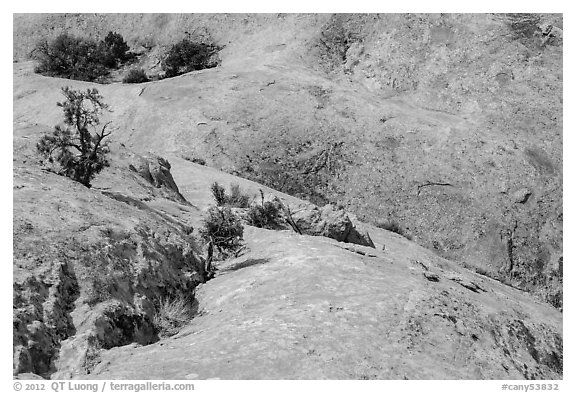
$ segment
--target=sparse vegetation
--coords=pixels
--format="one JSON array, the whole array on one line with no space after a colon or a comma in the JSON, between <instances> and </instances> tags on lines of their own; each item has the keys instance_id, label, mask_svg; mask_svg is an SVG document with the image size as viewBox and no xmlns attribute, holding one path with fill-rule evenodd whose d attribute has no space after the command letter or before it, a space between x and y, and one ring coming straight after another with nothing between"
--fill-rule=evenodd
<instances>
[{"instance_id":1,"label":"sparse vegetation","mask_svg":"<svg viewBox=\"0 0 576 393\"><path fill-rule=\"evenodd\" d=\"M242 192L238 184L233 184L230 188L230 194L227 198L227 205L233 207L241 208L245 208L249 207L250 203L250 196Z\"/></svg>"},{"instance_id":2,"label":"sparse vegetation","mask_svg":"<svg viewBox=\"0 0 576 393\"><path fill-rule=\"evenodd\" d=\"M413 238L408 234L405 231L396 221L392 220L388 220L386 221L381 221L375 224L378 228L384 229L398 234L410 240Z\"/></svg>"},{"instance_id":3,"label":"sparse vegetation","mask_svg":"<svg viewBox=\"0 0 576 393\"><path fill-rule=\"evenodd\" d=\"M227 198L225 189L219 183L215 182L211 185L211 192L216 202L217 206L223 206L226 204L226 200Z\"/></svg>"},{"instance_id":4,"label":"sparse vegetation","mask_svg":"<svg viewBox=\"0 0 576 393\"><path fill-rule=\"evenodd\" d=\"M109 68L117 68L120 64L126 62L134 56L129 52L130 48L122 36L118 33L110 31L103 41L101 41L99 45L103 54L102 63Z\"/></svg>"},{"instance_id":5,"label":"sparse vegetation","mask_svg":"<svg viewBox=\"0 0 576 393\"><path fill-rule=\"evenodd\" d=\"M206 165L206 161L202 158L195 157L191 159L192 162L197 164L205 166Z\"/></svg>"},{"instance_id":6,"label":"sparse vegetation","mask_svg":"<svg viewBox=\"0 0 576 393\"><path fill-rule=\"evenodd\" d=\"M65 128L57 124L52 134L44 135L37 144L37 151L52 164L57 164L57 173L68 177L88 187L93 177L109 164L106 158L109 151L105 138L111 134L105 130L110 122L99 128L100 121L99 116L102 111L108 109L97 89L88 89L84 92L65 87L61 90L67 100L56 104L63 108Z\"/></svg>"},{"instance_id":7,"label":"sparse vegetation","mask_svg":"<svg viewBox=\"0 0 576 393\"><path fill-rule=\"evenodd\" d=\"M188 37L173 45L172 45L162 63L162 67L165 72L165 77L172 77L192 71L215 67L218 63L212 57L221 49L213 44L209 44L198 42L194 42Z\"/></svg>"},{"instance_id":8,"label":"sparse vegetation","mask_svg":"<svg viewBox=\"0 0 576 393\"><path fill-rule=\"evenodd\" d=\"M131 69L123 79L122 82L125 83L142 83L150 81L150 80L143 69L141 68L134 68L136 69Z\"/></svg>"},{"instance_id":9,"label":"sparse vegetation","mask_svg":"<svg viewBox=\"0 0 576 393\"><path fill-rule=\"evenodd\" d=\"M346 162L351 162L347 155L347 149L343 142L344 137L339 135L335 136L334 140L325 140L318 134L316 139L309 136L298 136L290 139L282 137L276 142L271 139L262 142L263 146L271 148L267 153L263 152L258 155L239 157L239 175L290 195L307 200L320 206L330 202L327 196L329 182L345 169ZM270 147L282 145L284 149L277 149ZM259 162L255 166L254 162Z\"/></svg>"},{"instance_id":10,"label":"sparse vegetation","mask_svg":"<svg viewBox=\"0 0 576 393\"><path fill-rule=\"evenodd\" d=\"M181 156L183 157L182 158L188 161L201 165L205 166L207 164L205 159L200 157L197 157L192 154L185 154Z\"/></svg>"},{"instance_id":11,"label":"sparse vegetation","mask_svg":"<svg viewBox=\"0 0 576 393\"><path fill-rule=\"evenodd\" d=\"M243 227L240 218L228 207L213 207L208 210L207 217L204 219L203 226L199 231L201 237L207 242L213 245L220 252L234 251L241 246L240 242L243 237Z\"/></svg>"},{"instance_id":12,"label":"sparse vegetation","mask_svg":"<svg viewBox=\"0 0 576 393\"><path fill-rule=\"evenodd\" d=\"M189 299L182 296L172 298L166 298L160 301L157 307L156 313L153 320L153 323L160 337L169 337L178 333L181 328L189 322L192 317L192 313Z\"/></svg>"},{"instance_id":13,"label":"sparse vegetation","mask_svg":"<svg viewBox=\"0 0 576 393\"><path fill-rule=\"evenodd\" d=\"M248 224L257 227L267 229L277 229L281 227L282 211L282 202L276 197L271 201L264 201L262 196L262 204L254 204L248 209L246 220Z\"/></svg>"},{"instance_id":14,"label":"sparse vegetation","mask_svg":"<svg viewBox=\"0 0 576 393\"><path fill-rule=\"evenodd\" d=\"M105 39L99 42L86 38L75 37L66 33L62 33L52 41L44 40L38 43L31 55L39 62L34 72L46 75L86 81L101 81L110 71L133 57L129 52L129 47L119 33L109 32Z\"/></svg>"},{"instance_id":15,"label":"sparse vegetation","mask_svg":"<svg viewBox=\"0 0 576 393\"><path fill-rule=\"evenodd\" d=\"M242 192L239 185L235 184L230 186L230 194L227 194L223 186L216 182L214 182L211 187L211 191L214 198L216 202L217 206L224 206L240 208L246 208L250 206L250 196Z\"/></svg>"}]
</instances>

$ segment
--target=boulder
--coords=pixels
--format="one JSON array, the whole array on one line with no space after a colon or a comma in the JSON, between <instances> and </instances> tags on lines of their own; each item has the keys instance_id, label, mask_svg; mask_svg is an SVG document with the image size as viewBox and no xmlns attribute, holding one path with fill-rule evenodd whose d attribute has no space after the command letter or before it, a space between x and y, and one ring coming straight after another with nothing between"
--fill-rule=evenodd
<instances>
[{"instance_id":1,"label":"boulder","mask_svg":"<svg viewBox=\"0 0 576 393\"><path fill-rule=\"evenodd\" d=\"M294 221L302 233L315 236L323 236L331 238L341 242L353 243L374 248L374 245L367 232L362 233L356 228L345 211L332 205L328 204L321 208L314 206L302 208L292 213Z\"/></svg>"}]
</instances>

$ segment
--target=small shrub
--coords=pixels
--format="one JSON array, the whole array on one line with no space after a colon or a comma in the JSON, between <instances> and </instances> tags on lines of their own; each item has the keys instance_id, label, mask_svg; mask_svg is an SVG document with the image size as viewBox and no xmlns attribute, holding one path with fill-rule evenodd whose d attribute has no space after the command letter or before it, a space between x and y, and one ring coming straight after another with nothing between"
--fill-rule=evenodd
<instances>
[{"instance_id":1,"label":"small shrub","mask_svg":"<svg viewBox=\"0 0 576 393\"><path fill-rule=\"evenodd\" d=\"M128 73L123 79L122 82L125 83L141 83L150 81L144 70L140 68L135 68L137 69L131 69Z\"/></svg>"},{"instance_id":2,"label":"small shrub","mask_svg":"<svg viewBox=\"0 0 576 393\"><path fill-rule=\"evenodd\" d=\"M280 221L282 217L282 202L277 198L275 198L271 201L263 202L262 205L255 204L251 206L247 213L246 219L248 224L259 228L270 229L276 229L280 227Z\"/></svg>"},{"instance_id":3,"label":"small shrub","mask_svg":"<svg viewBox=\"0 0 576 393\"><path fill-rule=\"evenodd\" d=\"M241 208L245 208L249 207L250 203L250 199L249 195L243 193L238 184L231 185L230 190L230 194L228 195L223 187L218 183L216 182L212 184L211 189L212 194L216 202L217 206L225 206Z\"/></svg>"},{"instance_id":4,"label":"small shrub","mask_svg":"<svg viewBox=\"0 0 576 393\"><path fill-rule=\"evenodd\" d=\"M404 229L395 221L394 220L391 220L387 221L383 221L376 223L376 227L390 231L398 234L410 240L413 238L409 235L410 234L405 233Z\"/></svg>"},{"instance_id":5,"label":"small shrub","mask_svg":"<svg viewBox=\"0 0 576 393\"><path fill-rule=\"evenodd\" d=\"M217 63L211 60L213 56L220 48L214 45L194 42L187 38L185 38L171 47L162 63L162 67L165 72L166 77L172 77L192 71L215 67Z\"/></svg>"},{"instance_id":6,"label":"small shrub","mask_svg":"<svg viewBox=\"0 0 576 393\"><path fill-rule=\"evenodd\" d=\"M159 302L153 321L153 323L157 330L160 337L169 337L178 333L180 329L190 321L192 317L192 313L189 305L190 303L189 299L182 297L177 297L175 298L167 298Z\"/></svg>"},{"instance_id":7,"label":"small shrub","mask_svg":"<svg viewBox=\"0 0 576 393\"><path fill-rule=\"evenodd\" d=\"M230 186L230 194L227 198L227 205L234 207L241 208L245 208L249 207L250 201L250 197L246 194L243 193L238 184L235 184Z\"/></svg>"},{"instance_id":8,"label":"small shrub","mask_svg":"<svg viewBox=\"0 0 576 393\"><path fill-rule=\"evenodd\" d=\"M206 160L200 157L195 157L194 155L190 154L186 154L182 155L182 158L188 161L201 165L205 166L206 164Z\"/></svg>"},{"instance_id":9,"label":"small shrub","mask_svg":"<svg viewBox=\"0 0 576 393\"><path fill-rule=\"evenodd\" d=\"M214 198L216 202L217 206L223 206L226 204L227 198L225 189L219 183L215 182L211 185L211 191Z\"/></svg>"},{"instance_id":10,"label":"small shrub","mask_svg":"<svg viewBox=\"0 0 576 393\"><path fill-rule=\"evenodd\" d=\"M110 68L114 68L118 67L119 63L122 63L126 61L130 58L129 52L130 48L121 35L117 33L110 31L103 41L100 42L100 46L102 51L102 56L101 63Z\"/></svg>"},{"instance_id":11,"label":"small shrub","mask_svg":"<svg viewBox=\"0 0 576 393\"><path fill-rule=\"evenodd\" d=\"M211 243L221 252L229 251L233 251L237 249L241 246L240 242L243 236L243 227L240 219L237 215L233 213L229 207L213 207L208 210L208 214L203 222L203 226L199 231L200 235L206 242Z\"/></svg>"},{"instance_id":12,"label":"small shrub","mask_svg":"<svg viewBox=\"0 0 576 393\"><path fill-rule=\"evenodd\" d=\"M56 126L52 134L43 136L36 146L39 153L51 163L55 161L59 168L56 172L68 177L88 187L93 177L109 164L106 158L109 151L105 138L111 134L105 131L109 123L107 123L98 131L99 115L103 110L107 110L108 106L102 102L102 98L97 89L89 89L85 92L77 91L65 86L61 91L66 98L65 102L56 103L63 109L66 127Z\"/></svg>"}]
</instances>

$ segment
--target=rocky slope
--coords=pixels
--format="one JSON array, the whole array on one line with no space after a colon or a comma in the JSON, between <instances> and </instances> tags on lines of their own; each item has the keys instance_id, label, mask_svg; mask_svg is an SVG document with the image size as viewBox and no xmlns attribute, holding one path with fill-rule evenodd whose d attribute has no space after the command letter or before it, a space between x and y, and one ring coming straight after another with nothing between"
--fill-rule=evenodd
<instances>
[{"instance_id":1,"label":"rocky slope","mask_svg":"<svg viewBox=\"0 0 576 393\"><path fill-rule=\"evenodd\" d=\"M386 252L359 246L348 246L328 239L297 235L293 233L250 229L246 233L248 251L239 258L222 264L216 278L201 286L196 295L200 305L197 315L187 328L171 339L147 346L132 345L107 351L89 378L120 379L209 379L525 379L558 378L562 373L562 342L560 313L550 306L534 303L518 291L460 268L393 234L375 230L371 236L386 244Z\"/></svg>"},{"instance_id":2,"label":"rocky slope","mask_svg":"<svg viewBox=\"0 0 576 393\"><path fill-rule=\"evenodd\" d=\"M13 187L14 209L14 305L14 373L32 372L46 377L58 371L57 377L65 378L72 372L89 372L95 351L132 343L149 344L159 339L153 320L158 304L162 299L180 295L189 295L196 285L205 280L204 264L191 233L193 229L189 224L162 210L195 211L192 206L173 190L156 187L139 174L130 171L127 163L123 161L122 169L110 170L109 174L124 183L120 191L104 178L105 189L88 189L66 178L42 171L32 156L15 162ZM160 194L177 195L181 198L175 202ZM15 138L17 146L24 140Z\"/></svg>"},{"instance_id":3,"label":"rocky slope","mask_svg":"<svg viewBox=\"0 0 576 393\"><path fill-rule=\"evenodd\" d=\"M219 263L216 277L202 285L203 265L190 235L192 222L197 222L210 204L209 182L237 183L254 195L261 186L181 159L170 163L180 192L190 203L177 202L158 195L159 191L130 168L143 159L117 147L112 166L99 175L92 190L38 168L33 156L25 154L33 128L18 131L14 179L15 372L33 372L51 378L160 379L300 379L338 378L343 379L554 379L562 377L563 341L562 314L551 306L537 301L522 292L462 268L396 234L366 225L375 248L320 237L246 227L245 236L246 249L237 258ZM195 315L186 328L172 338L159 339L151 323L157 298L177 294L195 294L191 303ZM277 194L297 211L307 205L282 194Z\"/></svg>"},{"instance_id":4,"label":"rocky slope","mask_svg":"<svg viewBox=\"0 0 576 393\"><path fill-rule=\"evenodd\" d=\"M220 68L197 72L170 80L133 87L106 86L106 97L116 105L116 122L124 132L117 138L135 150L169 154L207 159L208 164L317 203L337 202L372 224L396 224L418 243L502 281L535 293L557 307L562 308L562 15L463 15L459 14L309 15L206 15L102 15L76 15L15 15L14 59L25 59L39 36L53 37L63 31L98 37L110 30L119 31L137 50L151 49L141 61L149 73L159 72L159 55L177 38L188 34L223 45ZM39 108L45 116L52 108Z\"/></svg>"},{"instance_id":5,"label":"rocky slope","mask_svg":"<svg viewBox=\"0 0 576 393\"><path fill-rule=\"evenodd\" d=\"M66 86L83 89L94 84L38 76L29 60L14 63L14 371L56 378L494 378L562 378L562 313L551 306L562 308L562 60L561 17L543 15L529 33L514 25L515 17L450 15L327 16L323 15L90 15L15 15L14 58L23 61L39 34L52 37L63 31L94 36L115 29L133 44L152 49L141 61L153 73L161 50L183 31L194 31L223 45L220 67L143 85L96 85L113 111L107 115L114 125L112 166L98 175L91 190L44 170L34 150L35 142L61 120L59 88ZM347 239L352 223L363 234L367 247L283 231L247 229L245 254L221 265L218 276L205 284L203 253L195 237L204 211L213 203L208 189L215 179L224 184L238 183L251 194L278 195L303 218L341 215L339 208L313 209L302 197L322 205L329 200L371 223L398 223L404 232L433 253L387 230L341 218ZM159 301L178 295L194 297L189 308L197 313L188 327L172 339L161 339L152 323ZM218 168L258 181L288 194L221 172ZM548 305L487 276L532 292ZM204 158L212 168L193 164L191 158ZM333 335L320 334L319 326L329 328ZM483 275L461 268L465 264Z\"/></svg>"}]
</instances>

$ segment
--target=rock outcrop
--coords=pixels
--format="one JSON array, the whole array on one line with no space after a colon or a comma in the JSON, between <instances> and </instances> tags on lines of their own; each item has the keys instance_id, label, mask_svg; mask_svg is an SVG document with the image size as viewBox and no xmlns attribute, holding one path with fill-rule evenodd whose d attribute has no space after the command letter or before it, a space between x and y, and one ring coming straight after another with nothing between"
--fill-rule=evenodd
<instances>
[{"instance_id":1,"label":"rock outcrop","mask_svg":"<svg viewBox=\"0 0 576 393\"><path fill-rule=\"evenodd\" d=\"M229 168L230 172L320 205L339 202L365 222L394 220L416 241L440 255L473 266L495 278L530 291L562 307L561 288L555 279L541 281L540 275L553 275L562 254L562 216L555 213L562 208L562 14L420 14L224 15L196 14L186 15L116 14L98 15L35 15L15 15L14 58L24 61L39 37L53 37L62 32L95 37L117 29L133 47L149 46L152 36L155 46L141 64L157 64L158 47L168 46L184 31L208 31L216 43L227 47L221 52L222 66L144 85L122 86L117 84L100 87L114 108L114 124L123 130L115 138L141 154L151 150L162 156L201 157L213 168ZM28 75L29 82L14 94L19 121L31 123L54 116L46 104L39 105L34 101L51 97L38 76ZM532 194L524 203L515 203L511 192L526 187ZM50 82L57 102L57 88L65 83Z\"/></svg>"},{"instance_id":2,"label":"rock outcrop","mask_svg":"<svg viewBox=\"0 0 576 393\"><path fill-rule=\"evenodd\" d=\"M292 218L302 233L315 236L323 236L334 239L338 241L357 244L365 246L375 247L367 232L360 232L354 225L345 211L327 203L324 207L308 206L300 208L292 212Z\"/></svg>"},{"instance_id":3,"label":"rock outcrop","mask_svg":"<svg viewBox=\"0 0 576 393\"><path fill-rule=\"evenodd\" d=\"M134 154L132 156L133 164L129 164L129 169L135 172L160 191L160 195L178 202L186 203L185 199L181 194L170 172L170 163L165 159L161 157L153 155L142 156Z\"/></svg>"},{"instance_id":4,"label":"rock outcrop","mask_svg":"<svg viewBox=\"0 0 576 393\"><path fill-rule=\"evenodd\" d=\"M19 165L14 168L14 374L30 372L47 377L57 371L57 378L68 378L79 373L83 374L90 371L99 350L132 343L147 344L158 340L158 333L152 322L157 305L164 297L181 295L190 296L197 285L204 281L205 272L189 227L169 218L134 198L123 200L117 195L86 188L70 179Z\"/></svg>"},{"instance_id":5,"label":"rock outcrop","mask_svg":"<svg viewBox=\"0 0 576 393\"><path fill-rule=\"evenodd\" d=\"M202 215L183 203L179 215L170 216L151 206L169 207L174 201L150 200L145 188L138 194L138 180L126 165L114 164L99 175L91 189L17 161L14 174L14 366L18 379L36 375L61 379L284 379L428 379L556 379L562 377L563 341L561 312L535 300L527 294L471 272L420 247L401 236L363 224L376 248L340 242L325 236L312 236L246 227L245 234L246 247L237 258L219 262L216 277L203 285L203 265L195 250L188 226L181 223L188 213ZM197 312L186 327L173 337L160 339L152 323L156 300L177 294L188 295L194 292ZM315 217L316 234L342 234L353 220L338 208L311 209L301 217ZM117 186L112 176L124 176L126 201L108 196L102 184ZM206 168L180 160L177 172L195 180L202 178ZM209 187L198 190L185 186L187 200L201 192L208 201ZM205 182L219 180L212 171Z\"/></svg>"},{"instance_id":6,"label":"rock outcrop","mask_svg":"<svg viewBox=\"0 0 576 393\"><path fill-rule=\"evenodd\" d=\"M531 299L524 293L468 271L384 230L374 231L373 237L388 244L386 252L371 249L371 255L363 255L344 248L335 240L286 232L270 231L249 227L245 234L248 251L238 258L223 262L216 277L198 289L199 312L187 327L171 339L144 347L130 346L114 348L102 354L101 361L87 378L94 379L554 379L561 378L563 353L562 314L551 306Z\"/></svg>"}]
</instances>

